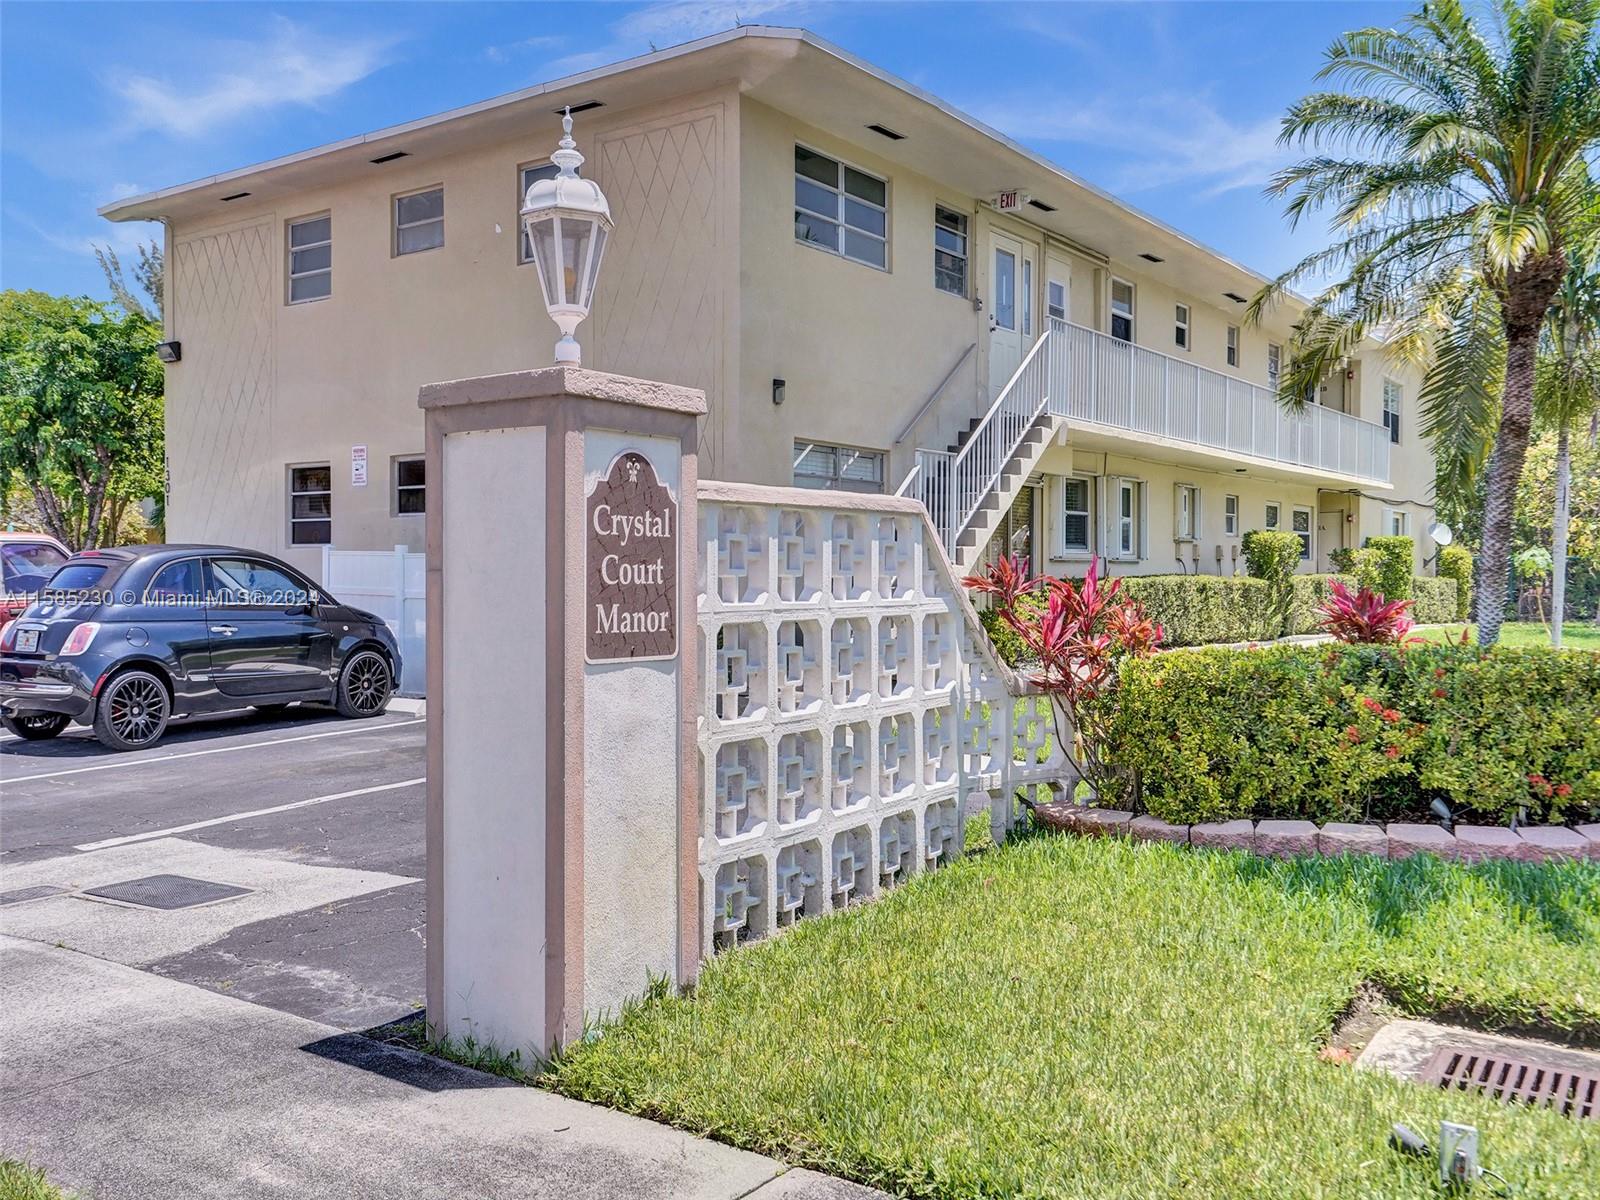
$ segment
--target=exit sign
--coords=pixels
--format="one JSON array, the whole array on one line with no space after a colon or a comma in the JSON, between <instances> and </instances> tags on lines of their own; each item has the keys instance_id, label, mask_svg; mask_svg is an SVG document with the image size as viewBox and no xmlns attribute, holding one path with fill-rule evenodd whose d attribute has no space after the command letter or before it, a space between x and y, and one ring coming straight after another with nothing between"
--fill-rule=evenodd
<instances>
[{"instance_id":1,"label":"exit sign","mask_svg":"<svg viewBox=\"0 0 1600 1200\"><path fill-rule=\"evenodd\" d=\"M1027 193L1017 190L1000 192L993 202L993 207L1002 212L1008 212L1020 210L1027 203L1029 198Z\"/></svg>"}]
</instances>

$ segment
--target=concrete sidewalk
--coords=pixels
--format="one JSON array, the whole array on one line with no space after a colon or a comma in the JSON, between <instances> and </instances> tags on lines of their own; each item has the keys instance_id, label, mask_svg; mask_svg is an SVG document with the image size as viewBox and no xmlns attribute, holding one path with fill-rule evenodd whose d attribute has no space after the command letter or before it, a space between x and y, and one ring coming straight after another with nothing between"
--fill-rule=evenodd
<instances>
[{"instance_id":1,"label":"concrete sidewalk","mask_svg":"<svg viewBox=\"0 0 1600 1200\"><path fill-rule=\"evenodd\" d=\"M0 1156L22 1158L89 1200L250 1197L506 1200L510 1198L862 1200L882 1194L647 1122L504 1081L307 1020L69 950L0 935Z\"/></svg>"}]
</instances>

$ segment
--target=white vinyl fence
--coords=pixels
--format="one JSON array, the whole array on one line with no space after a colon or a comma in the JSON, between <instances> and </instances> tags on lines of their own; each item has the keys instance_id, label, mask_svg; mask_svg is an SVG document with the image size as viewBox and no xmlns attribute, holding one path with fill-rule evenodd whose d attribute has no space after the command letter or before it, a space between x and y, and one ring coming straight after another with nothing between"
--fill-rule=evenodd
<instances>
[{"instance_id":1,"label":"white vinyl fence","mask_svg":"<svg viewBox=\"0 0 1600 1200\"><path fill-rule=\"evenodd\" d=\"M390 551L347 551L323 546L321 583L335 599L380 615L397 638L402 658L402 674L398 691L405 696L425 695L425 554L408 552L405 546L399 544Z\"/></svg>"}]
</instances>

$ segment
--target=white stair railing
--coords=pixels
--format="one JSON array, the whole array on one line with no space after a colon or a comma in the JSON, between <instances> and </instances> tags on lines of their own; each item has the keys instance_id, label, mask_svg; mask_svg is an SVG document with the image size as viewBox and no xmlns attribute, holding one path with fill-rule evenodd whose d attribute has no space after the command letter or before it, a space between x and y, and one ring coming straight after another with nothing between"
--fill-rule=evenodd
<instances>
[{"instance_id":1,"label":"white stair railing","mask_svg":"<svg viewBox=\"0 0 1600 1200\"><path fill-rule=\"evenodd\" d=\"M931 516L949 557L955 559L957 542L1017 451L1024 437L1046 410L1050 399L1048 358L1044 351L1052 335L1047 330L1036 342L959 451L955 453L918 449L910 493L920 499Z\"/></svg>"}]
</instances>

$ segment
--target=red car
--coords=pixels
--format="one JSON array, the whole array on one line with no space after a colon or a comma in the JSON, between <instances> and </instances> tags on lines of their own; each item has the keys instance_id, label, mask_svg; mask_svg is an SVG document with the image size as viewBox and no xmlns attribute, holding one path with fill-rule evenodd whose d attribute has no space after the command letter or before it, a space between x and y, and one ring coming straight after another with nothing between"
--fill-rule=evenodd
<instances>
[{"instance_id":1,"label":"red car","mask_svg":"<svg viewBox=\"0 0 1600 1200\"><path fill-rule=\"evenodd\" d=\"M0 630L27 607L44 584L69 557L69 553L61 543L48 535L37 533L0 531L0 585L4 586L0 598Z\"/></svg>"}]
</instances>

